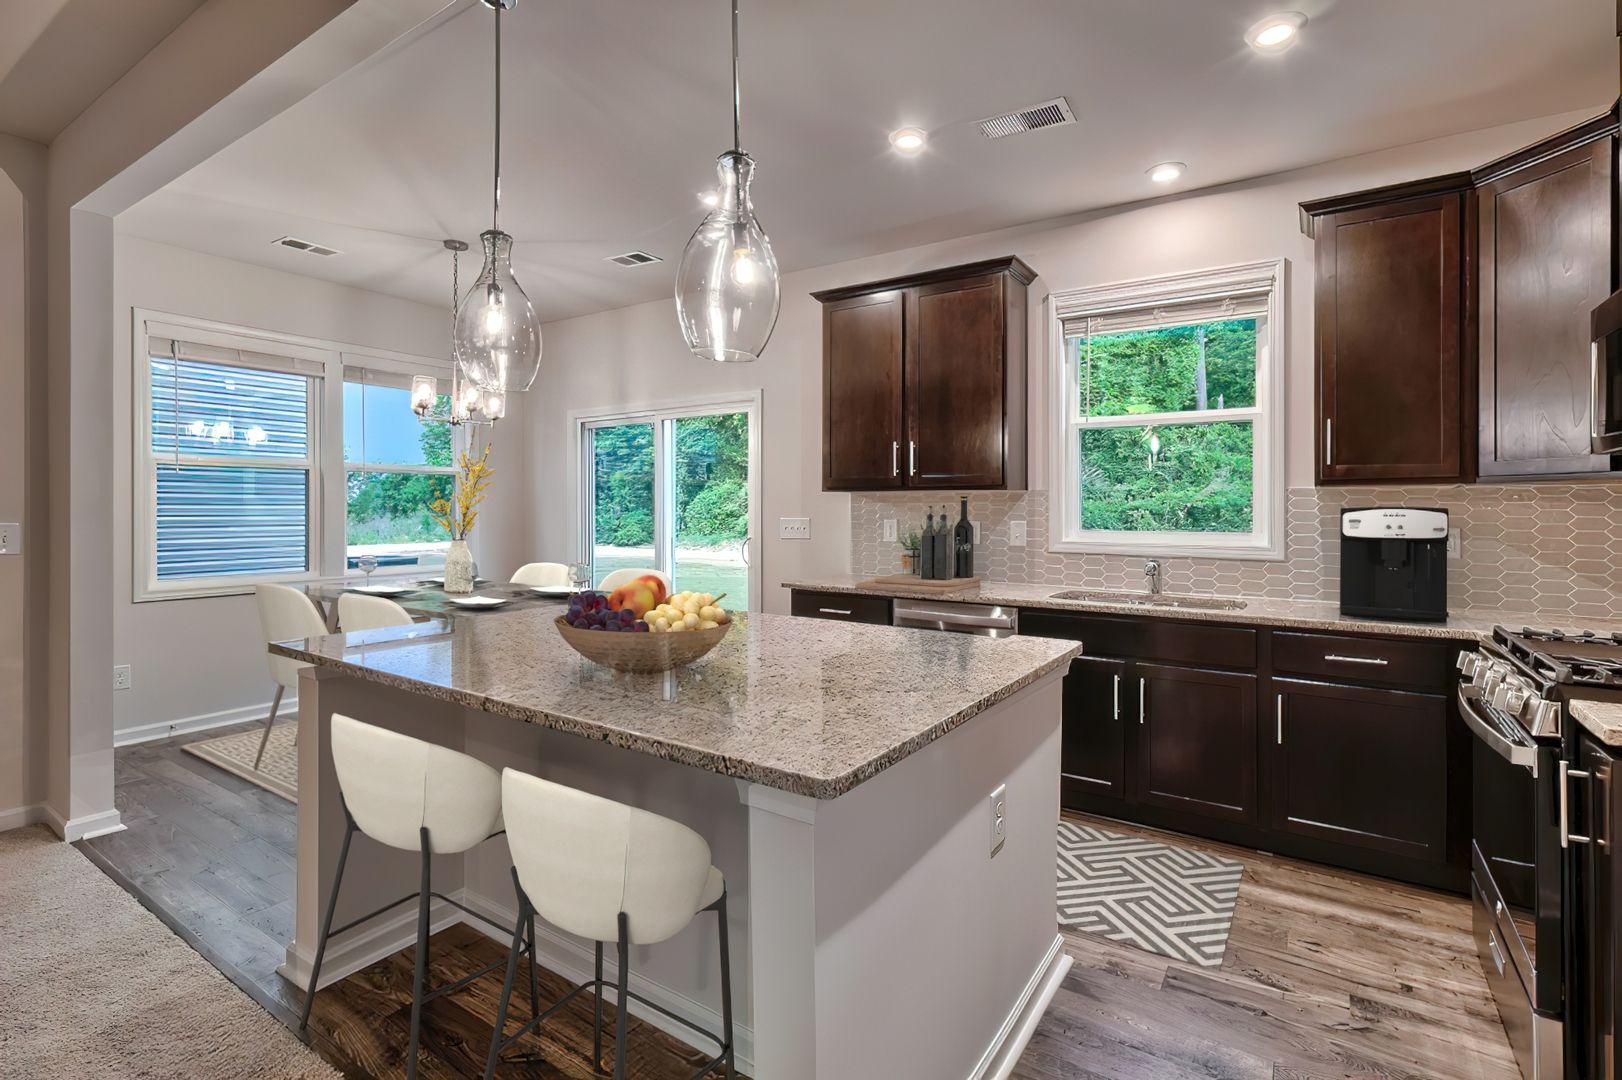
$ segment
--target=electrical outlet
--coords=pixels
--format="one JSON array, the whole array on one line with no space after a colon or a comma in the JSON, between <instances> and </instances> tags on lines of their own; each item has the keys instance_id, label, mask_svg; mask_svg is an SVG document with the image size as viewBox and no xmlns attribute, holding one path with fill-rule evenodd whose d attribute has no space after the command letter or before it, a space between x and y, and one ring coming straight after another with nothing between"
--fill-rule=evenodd
<instances>
[{"instance_id":1,"label":"electrical outlet","mask_svg":"<svg viewBox=\"0 0 1622 1080\"><path fill-rule=\"evenodd\" d=\"M884 519L883 524L883 541L893 542L897 540L897 523L896 519Z\"/></svg>"},{"instance_id":2,"label":"electrical outlet","mask_svg":"<svg viewBox=\"0 0 1622 1080\"><path fill-rule=\"evenodd\" d=\"M1025 520L1009 520L1009 546L1016 548L1026 547L1027 542L1027 524Z\"/></svg>"},{"instance_id":3,"label":"electrical outlet","mask_svg":"<svg viewBox=\"0 0 1622 1080\"><path fill-rule=\"evenodd\" d=\"M1449 528L1446 546L1446 554L1450 557L1456 558L1460 557L1462 550L1462 535L1460 527Z\"/></svg>"},{"instance_id":4,"label":"electrical outlet","mask_svg":"<svg viewBox=\"0 0 1622 1080\"><path fill-rule=\"evenodd\" d=\"M20 523L0 523L0 555L20 553L22 541Z\"/></svg>"},{"instance_id":5,"label":"electrical outlet","mask_svg":"<svg viewBox=\"0 0 1622 1080\"><path fill-rule=\"evenodd\" d=\"M779 539L803 540L810 539L811 534L810 519L806 517L784 517L780 519Z\"/></svg>"},{"instance_id":6,"label":"electrical outlet","mask_svg":"<svg viewBox=\"0 0 1622 1080\"><path fill-rule=\"evenodd\" d=\"M132 689L132 673L130 665L116 665L113 672L113 687L115 691Z\"/></svg>"},{"instance_id":7,"label":"electrical outlet","mask_svg":"<svg viewBox=\"0 0 1622 1080\"><path fill-rule=\"evenodd\" d=\"M995 857L1006 841L1006 783L997 787L989 796L990 830L990 856Z\"/></svg>"},{"instance_id":8,"label":"electrical outlet","mask_svg":"<svg viewBox=\"0 0 1622 1080\"><path fill-rule=\"evenodd\" d=\"M973 542L978 546L982 543L981 522L977 521L972 523L973 531Z\"/></svg>"}]
</instances>

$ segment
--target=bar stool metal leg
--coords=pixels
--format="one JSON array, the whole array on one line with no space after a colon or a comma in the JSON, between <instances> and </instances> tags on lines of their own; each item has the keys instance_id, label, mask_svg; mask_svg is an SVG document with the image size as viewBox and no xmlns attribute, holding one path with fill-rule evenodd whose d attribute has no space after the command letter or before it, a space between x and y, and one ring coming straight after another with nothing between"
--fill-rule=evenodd
<instances>
[{"instance_id":1,"label":"bar stool metal leg","mask_svg":"<svg viewBox=\"0 0 1622 1080\"><path fill-rule=\"evenodd\" d=\"M716 905L718 921L719 955L721 971L722 1015L723 1025L723 1047L726 1080L736 1080L735 1061L728 928L726 893L724 889Z\"/></svg>"},{"instance_id":2,"label":"bar stool metal leg","mask_svg":"<svg viewBox=\"0 0 1622 1080\"><path fill-rule=\"evenodd\" d=\"M622 911L618 917L618 994L616 1018L616 1040L614 1080L625 1080L627 1056L629 1008L630 998L628 990L629 974L629 939L627 915Z\"/></svg>"},{"instance_id":3,"label":"bar stool metal leg","mask_svg":"<svg viewBox=\"0 0 1622 1080\"><path fill-rule=\"evenodd\" d=\"M508 963L491 1043L483 1076L487 1080L493 1077L504 1041L505 1024L517 975L518 959L523 950L526 923L532 914L528 900L520 890L520 910L515 925L513 942L509 954Z\"/></svg>"},{"instance_id":4,"label":"bar stool metal leg","mask_svg":"<svg viewBox=\"0 0 1622 1080\"><path fill-rule=\"evenodd\" d=\"M356 830L355 822L345 805L346 830L341 846L333 883L327 901L309 982L300 1018L298 1031L303 1032L307 1027L334 915L336 902L352 838Z\"/></svg>"},{"instance_id":5,"label":"bar stool metal leg","mask_svg":"<svg viewBox=\"0 0 1622 1080\"><path fill-rule=\"evenodd\" d=\"M602 1072L603 1048L603 988L604 944L599 940L595 945L594 984L594 1043L593 1066L594 1072Z\"/></svg>"},{"instance_id":6,"label":"bar stool metal leg","mask_svg":"<svg viewBox=\"0 0 1622 1080\"><path fill-rule=\"evenodd\" d=\"M538 1002L538 954L537 949L535 919L532 911L527 921L528 950L529 956L529 989L532 1019L538 1018L540 1014Z\"/></svg>"},{"instance_id":7,"label":"bar stool metal leg","mask_svg":"<svg viewBox=\"0 0 1622 1080\"><path fill-rule=\"evenodd\" d=\"M429 942L429 918L431 898L429 831L423 826L420 830L421 856L421 873L417 938L410 1027L410 1039L407 1062L407 1080L415 1080L417 1063Z\"/></svg>"}]
</instances>

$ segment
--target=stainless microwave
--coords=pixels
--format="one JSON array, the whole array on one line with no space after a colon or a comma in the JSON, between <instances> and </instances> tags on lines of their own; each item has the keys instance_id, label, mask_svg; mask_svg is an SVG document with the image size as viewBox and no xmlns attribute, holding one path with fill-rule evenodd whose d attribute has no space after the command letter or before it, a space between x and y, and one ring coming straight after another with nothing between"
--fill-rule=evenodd
<instances>
[{"instance_id":1,"label":"stainless microwave","mask_svg":"<svg viewBox=\"0 0 1622 1080\"><path fill-rule=\"evenodd\" d=\"M1597 454L1622 453L1622 291L1607 298L1592 314L1591 379L1591 450Z\"/></svg>"}]
</instances>

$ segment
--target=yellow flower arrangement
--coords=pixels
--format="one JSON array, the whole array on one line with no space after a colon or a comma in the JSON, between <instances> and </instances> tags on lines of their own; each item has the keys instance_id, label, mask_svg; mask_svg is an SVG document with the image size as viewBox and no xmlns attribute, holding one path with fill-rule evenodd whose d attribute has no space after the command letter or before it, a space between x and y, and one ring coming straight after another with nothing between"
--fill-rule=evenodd
<instances>
[{"instance_id":1,"label":"yellow flower arrangement","mask_svg":"<svg viewBox=\"0 0 1622 1080\"><path fill-rule=\"evenodd\" d=\"M454 500L438 499L430 503L429 510L434 519L456 540L466 539L477 519L479 506L485 499L494 470L488 463L490 447L486 446L481 456L475 460L464 450L461 455Z\"/></svg>"}]
</instances>

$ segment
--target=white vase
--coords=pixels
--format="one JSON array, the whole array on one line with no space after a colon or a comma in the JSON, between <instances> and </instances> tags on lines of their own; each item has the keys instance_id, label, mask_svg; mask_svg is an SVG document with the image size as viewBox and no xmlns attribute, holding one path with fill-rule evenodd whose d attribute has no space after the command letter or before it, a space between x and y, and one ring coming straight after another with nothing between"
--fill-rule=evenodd
<instances>
[{"instance_id":1,"label":"white vase","mask_svg":"<svg viewBox=\"0 0 1622 1080\"><path fill-rule=\"evenodd\" d=\"M448 593L466 594L472 592L475 584L474 563L471 552L465 539L456 539L451 541L445 557L444 570L444 590Z\"/></svg>"}]
</instances>

